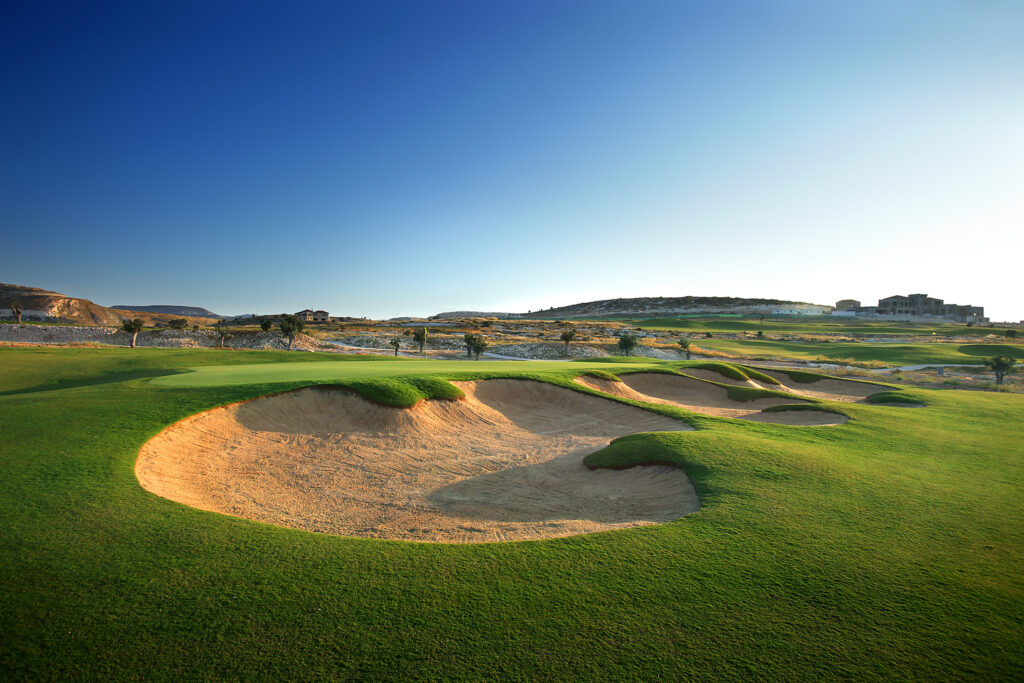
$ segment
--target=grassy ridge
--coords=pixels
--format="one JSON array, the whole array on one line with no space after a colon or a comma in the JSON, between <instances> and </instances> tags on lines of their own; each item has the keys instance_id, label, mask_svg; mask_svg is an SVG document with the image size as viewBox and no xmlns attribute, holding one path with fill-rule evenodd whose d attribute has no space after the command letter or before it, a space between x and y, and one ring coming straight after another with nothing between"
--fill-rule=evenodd
<instances>
[{"instance_id":1,"label":"grassy ridge","mask_svg":"<svg viewBox=\"0 0 1024 683\"><path fill-rule=\"evenodd\" d=\"M767 333L784 334L813 334L891 336L923 335L954 336L985 336L991 334L1004 335L1006 328L973 326L968 328L965 324L870 322L861 320L843 321L829 316L823 317L767 318L762 322L757 316L737 318L662 318L630 319L631 323L638 327L655 330L670 330L695 333L712 332L741 333L762 330Z\"/></svg>"},{"instance_id":2,"label":"grassy ridge","mask_svg":"<svg viewBox=\"0 0 1024 683\"><path fill-rule=\"evenodd\" d=\"M1024 665L1024 514L1018 493L1024 484L1020 449L1024 396L978 392L906 390L929 406L914 410L844 403L853 420L843 426L800 428L699 417L696 430L625 437L594 459L656 457L684 467L702 499L701 511L670 524L551 541L476 545L433 545L330 537L194 510L141 490L132 471L140 444L168 424L204 409L308 382L295 364L259 379L242 371L243 383L164 385L189 373L99 384L107 373L182 372L203 352L103 350L65 349L42 355L0 348L0 391L47 385L49 378L74 369L80 385L0 396L0 511L5 527L0 542L0 667L11 679L96 678L279 679L608 678L808 678L1014 679ZM574 371L543 363L516 363L514 367L461 363L461 374L424 363L424 376L441 380L515 374L565 383ZM375 379L366 365L339 363L331 377L354 382ZM251 362L259 353L223 352L217 365ZM410 377L381 361L379 378Z\"/></svg>"},{"instance_id":3,"label":"grassy ridge","mask_svg":"<svg viewBox=\"0 0 1024 683\"><path fill-rule=\"evenodd\" d=\"M921 343L916 344L797 342L787 342L764 340L727 340L711 339L698 341L700 347L734 355L758 358L788 358L800 360L833 359L852 359L858 361L879 361L894 365L904 365L928 363L967 364L981 364L985 357L1000 354L1019 359L1024 359L1024 344L991 344Z\"/></svg>"}]
</instances>

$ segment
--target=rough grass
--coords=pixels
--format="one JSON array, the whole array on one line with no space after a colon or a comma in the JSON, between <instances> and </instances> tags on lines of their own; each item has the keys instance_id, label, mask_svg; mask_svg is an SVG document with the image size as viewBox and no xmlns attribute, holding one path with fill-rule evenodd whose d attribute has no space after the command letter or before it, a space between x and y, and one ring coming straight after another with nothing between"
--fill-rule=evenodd
<instances>
[{"instance_id":1,"label":"rough grass","mask_svg":"<svg viewBox=\"0 0 1024 683\"><path fill-rule=\"evenodd\" d=\"M300 363L289 362L258 376L239 371L240 382L175 384L195 374L175 374L196 366L263 363L267 352L88 349L0 349L0 391L41 389L0 396L0 520L0 669L9 680L237 679L700 679L824 679L1014 680L1024 666L1024 530L1022 439L1024 395L908 389L903 393L929 405L913 411L858 403L841 406L854 420L841 426L798 428L687 415L697 431L626 436L587 460L602 467L665 461L684 468L701 496L701 510L670 524L548 541L474 545L435 545L324 536L196 510L149 494L139 486L132 471L140 446L169 423L219 405L311 383ZM586 365L460 363L462 373L426 360L419 376L445 380L517 375L567 385ZM375 363L320 363L331 381L415 378L414 362Z\"/></svg>"}]
</instances>

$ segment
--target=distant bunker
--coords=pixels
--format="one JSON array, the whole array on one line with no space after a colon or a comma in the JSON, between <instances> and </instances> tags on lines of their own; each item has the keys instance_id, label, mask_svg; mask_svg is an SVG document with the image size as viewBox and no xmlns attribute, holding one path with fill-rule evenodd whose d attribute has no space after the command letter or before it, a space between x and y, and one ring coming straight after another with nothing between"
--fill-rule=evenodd
<instances>
[{"instance_id":1,"label":"distant bunker","mask_svg":"<svg viewBox=\"0 0 1024 683\"><path fill-rule=\"evenodd\" d=\"M147 491L198 508L293 528L338 535L437 542L489 542L553 538L671 521L699 509L699 498L683 470L659 464L618 470L589 470L583 463L584 456L608 444L614 437L637 432L692 429L683 422L619 402L537 381L501 379L455 383L467 396L462 400L426 400L411 408L385 407L344 389L308 388L206 411L171 426L144 444L135 468L139 480Z\"/></svg>"}]
</instances>

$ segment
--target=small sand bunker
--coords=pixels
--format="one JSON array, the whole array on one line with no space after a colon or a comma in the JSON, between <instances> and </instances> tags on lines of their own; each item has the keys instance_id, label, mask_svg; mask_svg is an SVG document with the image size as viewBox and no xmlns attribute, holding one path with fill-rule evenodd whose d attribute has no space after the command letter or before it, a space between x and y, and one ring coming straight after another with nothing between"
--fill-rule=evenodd
<instances>
[{"instance_id":1,"label":"small sand bunker","mask_svg":"<svg viewBox=\"0 0 1024 683\"><path fill-rule=\"evenodd\" d=\"M439 542L485 542L549 538L672 521L699 508L699 500L686 474L678 468L654 466L592 471L583 466L582 458L619 435L647 431L691 429L688 425L651 412L541 382L521 379L455 383L467 394L464 401L423 401L414 408L387 408L345 390L311 388L216 409L191 417L165 430L143 446L135 470L143 487L156 494L192 506L284 526L332 534Z\"/></svg>"},{"instance_id":2,"label":"small sand bunker","mask_svg":"<svg viewBox=\"0 0 1024 683\"><path fill-rule=\"evenodd\" d=\"M847 416L825 411L805 410L774 412L760 412L766 407L794 403L797 399L775 397L748 401L736 401L729 398L727 389L697 379L664 373L631 373L621 375L621 383L585 375L577 378L577 382L593 389L616 396L640 401L675 405L691 411L715 416L797 426L821 426L841 424L849 420Z\"/></svg>"}]
</instances>

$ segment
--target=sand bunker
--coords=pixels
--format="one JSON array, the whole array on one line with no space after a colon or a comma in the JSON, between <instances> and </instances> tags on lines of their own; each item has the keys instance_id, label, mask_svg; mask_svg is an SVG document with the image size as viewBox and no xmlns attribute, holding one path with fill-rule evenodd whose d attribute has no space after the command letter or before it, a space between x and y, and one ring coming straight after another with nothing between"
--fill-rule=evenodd
<instances>
[{"instance_id":1,"label":"sand bunker","mask_svg":"<svg viewBox=\"0 0 1024 683\"><path fill-rule=\"evenodd\" d=\"M782 386L764 385L768 388L790 392L796 395L825 400L843 402L862 402L867 396L884 391L892 391L891 388L865 382L837 379L824 379L809 383L801 383L797 382L784 373L770 370L763 368L757 368L762 372L782 382Z\"/></svg>"},{"instance_id":2,"label":"sand bunker","mask_svg":"<svg viewBox=\"0 0 1024 683\"><path fill-rule=\"evenodd\" d=\"M691 429L688 425L651 412L529 379L455 383L467 394L461 401L425 401L410 409L383 407L347 391L311 388L207 411L168 428L145 444L135 467L139 481L150 492L191 506L285 526L333 534L440 542L483 542L549 538L671 521L698 509L700 500L682 469L662 466L637 467L625 470L588 470L581 459L619 435L645 431Z\"/></svg>"},{"instance_id":3,"label":"sand bunker","mask_svg":"<svg viewBox=\"0 0 1024 683\"><path fill-rule=\"evenodd\" d=\"M702 381L683 376L660 373L631 373L621 375L621 383L584 375L576 380L583 385L611 395L647 402L675 405L691 411L715 416L795 426L821 426L841 424L849 420L847 416L826 411L808 410L773 412L760 412L766 407L785 404L792 404L799 399L779 398L769 398L742 402L729 399L727 389Z\"/></svg>"}]
</instances>

